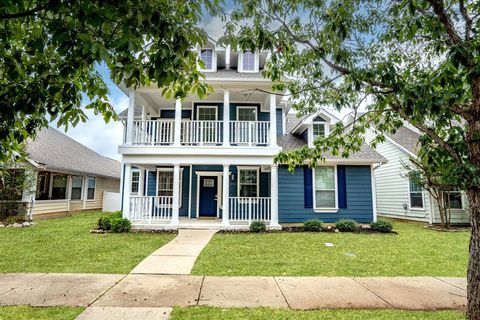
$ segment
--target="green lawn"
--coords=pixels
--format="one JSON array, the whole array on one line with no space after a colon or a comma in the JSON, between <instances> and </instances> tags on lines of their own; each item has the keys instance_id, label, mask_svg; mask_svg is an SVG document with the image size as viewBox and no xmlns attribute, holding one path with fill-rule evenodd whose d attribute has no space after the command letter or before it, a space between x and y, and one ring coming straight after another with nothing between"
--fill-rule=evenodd
<instances>
[{"instance_id":1,"label":"green lawn","mask_svg":"<svg viewBox=\"0 0 480 320\"><path fill-rule=\"evenodd\" d=\"M441 232L424 229L421 223L394 222L394 230L399 234L308 233L288 233L242 234L217 234L203 251L194 266L193 275L246 275L335 276L454 276L461 277L466 276L469 232ZM334 243L334 247L325 247L326 242Z\"/></svg>"},{"instance_id":2,"label":"green lawn","mask_svg":"<svg viewBox=\"0 0 480 320\"><path fill-rule=\"evenodd\" d=\"M278 309L256 308L249 309L239 308L232 308L226 309L207 307L192 307L188 308L174 308L172 315L171 320L242 320L246 319L253 320L325 320L329 319L342 320L385 320L389 319L402 320L426 320L430 319L435 320L453 320L466 319L463 312L455 311L436 311L432 312L414 311L392 310L325 310L303 311L297 311Z\"/></svg>"},{"instance_id":3,"label":"green lawn","mask_svg":"<svg viewBox=\"0 0 480 320\"><path fill-rule=\"evenodd\" d=\"M69 217L40 221L33 227L20 229L12 228L0 228L0 272L61 272L94 273L128 273L143 259L155 250L174 238L175 234L163 233L97 234L92 234L88 231L95 226L100 213L81 213Z\"/></svg>"},{"instance_id":4,"label":"green lawn","mask_svg":"<svg viewBox=\"0 0 480 320\"><path fill-rule=\"evenodd\" d=\"M41 307L19 306L5 306L0 308L0 320L43 320L47 319L52 320L73 320L85 309L80 307Z\"/></svg>"}]
</instances>

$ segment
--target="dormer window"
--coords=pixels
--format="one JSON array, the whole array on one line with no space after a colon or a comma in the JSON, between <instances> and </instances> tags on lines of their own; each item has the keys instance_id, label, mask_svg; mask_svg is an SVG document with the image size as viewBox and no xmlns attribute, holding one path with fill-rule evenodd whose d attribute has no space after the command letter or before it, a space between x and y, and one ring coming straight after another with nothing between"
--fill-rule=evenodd
<instances>
[{"instance_id":1,"label":"dormer window","mask_svg":"<svg viewBox=\"0 0 480 320\"><path fill-rule=\"evenodd\" d=\"M324 138L325 136L325 123L313 123L313 138L314 142L318 137L320 137Z\"/></svg>"},{"instance_id":2,"label":"dormer window","mask_svg":"<svg viewBox=\"0 0 480 320\"><path fill-rule=\"evenodd\" d=\"M255 71L255 54L250 51L244 51L243 54L243 70L246 71Z\"/></svg>"},{"instance_id":3,"label":"dormer window","mask_svg":"<svg viewBox=\"0 0 480 320\"><path fill-rule=\"evenodd\" d=\"M201 49L200 52L200 57L204 65L204 69L202 70L210 71L214 71L214 56L213 49Z\"/></svg>"}]
</instances>

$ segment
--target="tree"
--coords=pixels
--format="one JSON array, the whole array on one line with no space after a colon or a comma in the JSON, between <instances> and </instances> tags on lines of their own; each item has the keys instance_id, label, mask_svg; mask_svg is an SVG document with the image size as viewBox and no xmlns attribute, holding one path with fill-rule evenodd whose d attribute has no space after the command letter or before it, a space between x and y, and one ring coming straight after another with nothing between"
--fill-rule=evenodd
<instances>
[{"instance_id":1,"label":"tree","mask_svg":"<svg viewBox=\"0 0 480 320\"><path fill-rule=\"evenodd\" d=\"M347 156L360 148L366 128L372 127L376 133L374 145L384 140L384 134L393 132L406 121L416 127L431 147L422 154L423 159L430 157L456 163L452 176L457 177L455 184L467 193L470 204L472 230L468 276L468 316L472 319L480 319L480 85L480 41L478 35L480 24L480 2L464 0L332 0L328 1L262 0L242 0L231 15L232 21L226 24L227 32L223 40L244 49L265 49L273 52L264 74L274 81L273 89L288 89L294 102L294 108L302 113L312 112L318 104L352 109L355 120L347 127L339 123L328 138L318 139L312 149L306 147L294 152L280 154L276 160L292 167L304 162L315 165L326 151ZM359 105L364 105L368 112L357 117Z\"/></svg>"},{"instance_id":2,"label":"tree","mask_svg":"<svg viewBox=\"0 0 480 320\"><path fill-rule=\"evenodd\" d=\"M61 126L75 125L80 121L86 121L87 117L81 107L82 96L89 98L85 109L91 109L108 121L116 116L107 96L108 88L94 67L99 63L105 63L110 70L112 79L117 83L124 82L128 88L153 83L164 89L164 93L170 96L183 97L192 90L204 96L208 91L208 85L201 83L202 77L196 67L196 54L190 48L206 42L206 33L197 25L201 18L202 9L215 10L218 0L171 1L167 0L127 0L123 1L105 0L4 0L0 6L0 162L8 160L20 150L22 143L55 118Z\"/></svg>"}]
</instances>

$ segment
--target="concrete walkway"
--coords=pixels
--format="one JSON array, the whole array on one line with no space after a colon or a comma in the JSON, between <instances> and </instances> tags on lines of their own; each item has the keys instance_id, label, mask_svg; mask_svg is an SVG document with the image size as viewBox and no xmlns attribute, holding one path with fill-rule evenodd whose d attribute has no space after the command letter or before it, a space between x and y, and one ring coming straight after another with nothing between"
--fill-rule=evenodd
<instances>
[{"instance_id":1,"label":"concrete walkway","mask_svg":"<svg viewBox=\"0 0 480 320\"><path fill-rule=\"evenodd\" d=\"M304 309L333 308L371 309L380 308L422 310L453 309L464 310L466 305L466 278L420 277L365 277L361 278L341 277L222 277L179 275L151 275L139 274L117 275L81 274L0 274L0 305L65 306L81 306L88 307L85 313L78 319L111 319L100 315L104 314L115 315L115 320L128 319L130 315L137 315L133 318L149 318L167 319L172 306L184 306L205 305L221 307L262 307Z\"/></svg>"},{"instance_id":2,"label":"concrete walkway","mask_svg":"<svg viewBox=\"0 0 480 320\"><path fill-rule=\"evenodd\" d=\"M196 259L200 253L218 230L184 230L180 229L177 237L157 250L149 256L145 258L142 262L131 271L132 274L190 274Z\"/></svg>"}]
</instances>

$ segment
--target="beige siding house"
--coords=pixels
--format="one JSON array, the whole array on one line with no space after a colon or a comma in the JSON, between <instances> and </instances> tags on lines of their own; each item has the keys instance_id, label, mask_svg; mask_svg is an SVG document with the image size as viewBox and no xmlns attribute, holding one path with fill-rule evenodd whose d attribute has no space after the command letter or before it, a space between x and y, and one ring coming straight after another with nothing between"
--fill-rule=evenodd
<instances>
[{"instance_id":1,"label":"beige siding house","mask_svg":"<svg viewBox=\"0 0 480 320\"><path fill-rule=\"evenodd\" d=\"M30 214L34 216L89 210L101 210L103 203L103 191L120 192L120 163L115 160L102 156L53 128L49 127L40 131L35 140L29 141L27 145L28 159L28 171L32 176L32 189L24 194L24 200L30 203Z\"/></svg>"}]
</instances>

